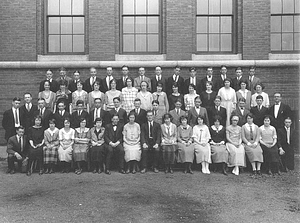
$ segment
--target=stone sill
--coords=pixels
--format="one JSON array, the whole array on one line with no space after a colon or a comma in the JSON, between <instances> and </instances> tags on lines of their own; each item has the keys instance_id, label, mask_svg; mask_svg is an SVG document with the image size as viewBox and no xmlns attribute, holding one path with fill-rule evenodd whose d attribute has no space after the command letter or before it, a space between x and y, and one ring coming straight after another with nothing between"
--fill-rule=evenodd
<instances>
[{"instance_id":1,"label":"stone sill","mask_svg":"<svg viewBox=\"0 0 300 223\"><path fill-rule=\"evenodd\" d=\"M37 58L39 62L43 62L60 61L89 61L89 55L38 55L38 58Z\"/></svg>"},{"instance_id":2,"label":"stone sill","mask_svg":"<svg viewBox=\"0 0 300 223\"><path fill-rule=\"evenodd\" d=\"M218 61L235 60L242 60L242 55L240 54L207 54L200 54L202 55L196 54L192 54L192 60L195 61Z\"/></svg>"}]
</instances>

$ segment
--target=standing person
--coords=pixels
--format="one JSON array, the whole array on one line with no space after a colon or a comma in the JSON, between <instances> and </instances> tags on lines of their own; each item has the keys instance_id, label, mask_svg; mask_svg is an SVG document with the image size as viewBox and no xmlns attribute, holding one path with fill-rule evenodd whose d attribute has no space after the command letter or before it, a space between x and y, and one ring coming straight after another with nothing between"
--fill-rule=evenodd
<instances>
[{"instance_id":1,"label":"standing person","mask_svg":"<svg viewBox=\"0 0 300 223\"><path fill-rule=\"evenodd\" d=\"M264 123L264 118L268 113L268 109L262 105L263 101L263 97L260 95L259 94L256 98L256 100L257 106L251 108L250 111L254 116L254 120L253 122L258 126L262 126Z\"/></svg>"},{"instance_id":2,"label":"standing person","mask_svg":"<svg viewBox=\"0 0 300 223\"><path fill-rule=\"evenodd\" d=\"M151 82L150 78L146 77L145 74L145 69L144 67L140 67L138 71L139 73L139 77L136 77L134 80L134 87L138 89L140 92L141 88L141 84L144 80L147 84L147 90L150 91L151 91L152 87L151 89Z\"/></svg>"},{"instance_id":3,"label":"standing person","mask_svg":"<svg viewBox=\"0 0 300 223\"><path fill-rule=\"evenodd\" d=\"M134 104L135 108L129 112L134 113L135 117L135 122L139 124L140 126L147 121L146 115L147 117L147 112L143 109L141 107L141 100L138 98L137 97L134 101Z\"/></svg>"},{"instance_id":4,"label":"standing person","mask_svg":"<svg viewBox=\"0 0 300 223\"><path fill-rule=\"evenodd\" d=\"M228 77L227 72L227 67L225 65L221 65L220 70L220 75L216 77L216 83L217 81L216 87L217 88L213 90L217 92L218 92L220 88L224 87L224 83L225 79L229 79L231 83L231 79Z\"/></svg>"},{"instance_id":5,"label":"standing person","mask_svg":"<svg viewBox=\"0 0 300 223\"><path fill-rule=\"evenodd\" d=\"M182 115L179 120L180 124L177 128L178 139L177 137L178 144L178 162L180 163L184 163L185 167L184 170L185 175L187 173L193 174L193 172L191 168L194 158L195 152L194 154L194 149L195 145L193 143L193 137L192 139L193 133L193 128L189 125L187 123L187 116Z\"/></svg>"},{"instance_id":6,"label":"standing person","mask_svg":"<svg viewBox=\"0 0 300 223\"><path fill-rule=\"evenodd\" d=\"M288 117L292 118L292 114L291 109L288 105L281 102L282 98L281 93L276 92L275 94L274 92L274 100L275 104L273 106L272 105L268 111L269 115L272 117L271 122L272 126L274 126L277 130L280 128L284 127L285 125L284 123L286 118Z\"/></svg>"},{"instance_id":7,"label":"standing person","mask_svg":"<svg viewBox=\"0 0 300 223\"><path fill-rule=\"evenodd\" d=\"M263 152L260 146L259 142L261 137L261 133L259 128L258 127L258 126L253 123L253 115L250 113L246 115L247 123L243 125L241 130L242 134L242 139L245 145L245 151L248 158L251 164L252 168L252 175L261 175L261 163L263 163Z\"/></svg>"},{"instance_id":8,"label":"standing person","mask_svg":"<svg viewBox=\"0 0 300 223\"><path fill-rule=\"evenodd\" d=\"M159 124L161 125L162 123L162 118L165 113L160 110L159 109L159 101L155 100L154 99L152 103L153 109L153 120Z\"/></svg>"},{"instance_id":9,"label":"standing person","mask_svg":"<svg viewBox=\"0 0 300 223\"><path fill-rule=\"evenodd\" d=\"M76 69L73 73L73 79L69 84L69 88L68 88L72 93L77 90L77 84L78 82L82 82L82 86L83 84L83 83L80 79L80 72L77 70ZM84 90L84 87L83 88Z\"/></svg>"},{"instance_id":10,"label":"standing person","mask_svg":"<svg viewBox=\"0 0 300 223\"><path fill-rule=\"evenodd\" d=\"M184 83L184 92L182 93L187 94L189 93L189 85L192 84L195 86L196 93L199 94L202 92L200 81L200 80L197 76L197 71L195 67L193 67L189 69L190 73L190 77L185 80Z\"/></svg>"},{"instance_id":11,"label":"standing person","mask_svg":"<svg viewBox=\"0 0 300 223\"><path fill-rule=\"evenodd\" d=\"M242 80L244 82L247 83L247 79L244 77L243 76L243 72L241 67L238 67L235 69L236 77L232 79L232 87L235 91L235 92L239 90L240 88L240 84Z\"/></svg>"},{"instance_id":12,"label":"standing person","mask_svg":"<svg viewBox=\"0 0 300 223\"><path fill-rule=\"evenodd\" d=\"M103 166L103 161L105 153L106 147L104 143L104 137L105 127L102 125L103 123L101 118L95 118L97 119L94 121L94 125L95 126L90 129L91 141L90 156L92 164L93 172L93 173L97 173L100 174L104 171Z\"/></svg>"},{"instance_id":13,"label":"standing person","mask_svg":"<svg viewBox=\"0 0 300 223\"><path fill-rule=\"evenodd\" d=\"M53 71L50 69L49 68L46 72L46 79L40 82L39 91L40 92L44 91L45 89L44 87L45 81L49 81L50 91L55 92L59 90L59 86L57 81L55 80L53 80Z\"/></svg>"},{"instance_id":14,"label":"standing person","mask_svg":"<svg viewBox=\"0 0 300 223\"><path fill-rule=\"evenodd\" d=\"M138 91L135 87L132 86L133 82L131 78L127 78L126 83L127 83L127 87L123 88L121 92L121 103L123 108L127 113L128 114L134 107L134 101L137 95Z\"/></svg>"},{"instance_id":15,"label":"standing person","mask_svg":"<svg viewBox=\"0 0 300 223\"><path fill-rule=\"evenodd\" d=\"M135 122L135 113L131 111L128 116L129 122L124 126L123 131L123 139L124 143L123 143L125 155L125 162L127 163L126 174L130 173L130 169L134 175L137 171L137 165L141 158L140 133L141 134L140 126L139 124Z\"/></svg>"},{"instance_id":16,"label":"standing person","mask_svg":"<svg viewBox=\"0 0 300 223\"><path fill-rule=\"evenodd\" d=\"M76 104L78 100L80 100L84 102L84 110L88 110L86 111L89 112L88 97L88 93L87 92L83 90L83 82L79 81L77 83L77 90L75 90L72 94L72 111L76 111Z\"/></svg>"},{"instance_id":17,"label":"standing person","mask_svg":"<svg viewBox=\"0 0 300 223\"><path fill-rule=\"evenodd\" d=\"M43 129L41 124L42 120L41 116L37 116L35 117L34 118L34 124L33 126L29 128L28 133L29 146L28 157L29 157L28 164L28 169L27 176L30 176L32 173L32 169L33 161L37 160L39 172L39 176L43 174L43 157L44 137L44 129Z\"/></svg>"},{"instance_id":18,"label":"standing person","mask_svg":"<svg viewBox=\"0 0 300 223\"><path fill-rule=\"evenodd\" d=\"M106 77L102 79L101 84L102 84L101 86L101 90L104 94L105 93L109 90L110 90L110 81L115 78L113 77L112 73L113 75L113 68L110 66L106 68L107 74L107 76Z\"/></svg>"},{"instance_id":19,"label":"standing person","mask_svg":"<svg viewBox=\"0 0 300 223\"><path fill-rule=\"evenodd\" d=\"M233 110L235 110L237 101L236 98L236 94L234 89L230 87L230 81L229 79L225 79L224 83L224 87L221 88L218 93L218 96L220 96L222 100L221 101L221 106L225 108L227 112L227 115L226 126L229 126L230 124L230 117Z\"/></svg>"},{"instance_id":20,"label":"standing person","mask_svg":"<svg viewBox=\"0 0 300 223\"><path fill-rule=\"evenodd\" d=\"M103 103L105 102L105 94L99 90L100 88L100 83L97 81L95 81L92 86L93 86L93 90L88 94L88 105L89 109L88 110L89 112L93 110L95 107L95 106L94 102L96 98L100 98ZM102 103L102 108L106 109L105 108L105 107Z\"/></svg>"},{"instance_id":21,"label":"standing person","mask_svg":"<svg viewBox=\"0 0 300 223\"><path fill-rule=\"evenodd\" d=\"M76 111L73 112L71 116L71 128L78 128L80 125L80 120L83 118L87 120L87 126L89 126L90 118L88 112L84 110L84 102L82 100L78 100L76 103Z\"/></svg>"},{"instance_id":22,"label":"standing person","mask_svg":"<svg viewBox=\"0 0 300 223\"><path fill-rule=\"evenodd\" d=\"M106 107L106 110L109 111L113 109L114 109L114 104L113 99L117 97L120 97L121 93L121 91L116 89L117 84L118 82L114 79L110 81L110 90L105 93L105 100L104 100L106 105L103 107Z\"/></svg>"},{"instance_id":23,"label":"standing person","mask_svg":"<svg viewBox=\"0 0 300 223\"><path fill-rule=\"evenodd\" d=\"M8 139L16 134L16 128L21 126L22 124L23 126L24 119L23 121L24 117L23 110L20 109L21 98L15 97L12 101L12 108L8 110L7 110L3 113L2 126L5 130L5 138L8 142Z\"/></svg>"},{"instance_id":24,"label":"standing person","mask_svg":"<svg viewBox=\"0 0 300 223\"><path fill-rule=\"evenodd\" d=\"M26 135L24 135L25 131L24 127L23 126L19 126L17 127L16 128L16 135L11 136L8 140L7 146L7 150L6 151L8 155L7 159L8 163L8 168L6 172L8 174L14 174L16 170L15 169L15 164L13 163L17 162L18 164L18 169L21 173L22 169L22 166L27 162L28 158L27 153L28 155L28 143Z\"/></svg>"},{"instance_id":25,"label":"standing person","mask_svg":"<svg viewBox=\"0 0 300 223\"><path fill-rule=\"evenodd\" d=\"M217 84L217 78L213 76L213 69L212 67L208 67L206 73L206 77L202 78L200 82L200 86L201 92L205 90L206 88L206 84L208 81L212 83L212 90L215 91L216 91L217 87L218 87Z\"/></svg>"},{"instance_id":26,"label":"standing person","mask_svg":"<svg viewBox=\"0 0 300 223\"><path fill-rule=\"evenodd\" d=\"M163 124L161 126L161 142L163 159L165 167L165 173L171 172L169 173L173 174L173 168L175 161L175 153L177 149L177 128L175 124L171 123L171 118L170 114L166 113L168 114L164 114L162 120L163 120Z\"/></svg>"},{"instance_id":27,"label":"standing person","mask_svg":"<svg viewBox=\"0 0 300 223\"><path fill-rule=\"evenodd\" d=\"M49 128L44 131L44 142L45 144L43 150L43 161L45 169L46 169L44 173L46 174L50 174L54 173L55 167L57 165L58 157L59 137L59 129L55 127L55 119L50 119L49 122Z\"/></svg>"},{"instance_id":28,"label":"standing person","mask_svg":"<svg viewBox=\"0 0 300 223\"><path fill-rule=\"evenodd\" d=\"M214 101L214 106L207 111L209 120L209 123L214 123L214 117L217 115L221 117L222 118L218 121L222 122L220 123L225 129L227 117L227 113L225 108L221 106L221 102L222 98L220 96L216 96L215 100Z\"/></svg>"},{"instance_id":29,"label":"standing person","mask_svg":"<svg viewBox=\"0 0 300 223\"><path fill-rule=\"evenodd\" d=\"M151 93L154 93L157 89L157 84L160 82L162 85L162 91L166 92L166 78L162 76L162 68L160 66L156 66L155 69L155 77L153 78L151 78L151 86L152 90Z\"/></svg>"},{"instance_id":30,"label":"standing person","mask_svg":"<svg viewBox=\"0 0 300 223\"><path fill-rule=\"evenodd\" d=\"M96 76L97 75L97 71L95 67L91 67L89 71L90 71L90 75L91 77L85 80L84 85L84 90L88 93L89 93L93 90L93 86L94 82L96 82L97 81L100 86L101 84L101 79Z\"/></svg>"},{"instance_id":31,"label":"standing person","mask_svg":"<svg viewBox=\"0 0 300 223\"><path fill-rule=\"evenodd\" d=\"M110 121L114 115L117 115L119 119L118 120L119 123L123 125L125 125L127 122L127 112L122 108L119 106L121 105L120 102L121 99L118 97L117 97L113 99L114 105L115 106L114 109L110 110L109 113L109 115L110 119L109 117Z\"/></svg>"},{"instance_id":32,"label":"standing person","mask_svg":"<svg viewBox=\"0 0 300 223\"><path fill-rule=\"evenodd\" d=\"M197 125L198 121L197 123L198 116L202 116L204 117L204 121L209 127L209 121L207 111L205 108L201 107L201 103L202 103L200 98L199 96L195 98L195 107L192 107L188 112L188 122L192 127L196 125Z\"/></svg>"},{"instance_id":33,"label":"standing person","mask_svg":"<svg viewBox=\"0 0 300 223\"><path fill-rule=\"evenodd\" d=\"M75 130L71 128L70 127L70 120L67 118L65 118L63 122L64 126L63 128L59 130L59 140L60 144L58 150L59 159L62 165L62 173L69 173L70 169L70 164L72 160L72 155L73 147L75 136Z\"/></svg>"},{"instance_id":34,"label":"standing person","mask_svg":"<svg viewBox=\"0 0 300 223\"><path fill-rule=\"evenodd\" d=\"M184 94L184 79L180 76L180 72L181 68L178 66L177 65L174 69L174 74L170 77L167 79L166 88L166 94L169 96L172 92L172 86L174 82L177 83L178 87L178 92L182 94Z\"/></svg>"},{"instance_id":35,"label":"standing person","mask_svg":"<svg viewBox=\"0 0 300 223\"><path fill-rule=\"evenodd\" d=\"M169 106L168 99L166 93L162 91L163 87L162 83L158 83L157 86L157 91L153 93L153 100L155 100L159 102L159 109L162 114L166 114L169 110Z\"/></svg>"},{"instance_id":36,"label":"standing person","mask_svg":"<svg viewBox=\"0 0 300 223\"><path fill-rule=\"evenodd\" d=\"M53 115L53 117L56 121L56 125L58 129L60 129L64 127L64 121L66 118L70 119L70 114L65 109L66 107L63 101L61 101L58 105L58 109Z\"/></svg>"},{"instance_id":37,"label":"standing person","mask_svg":"<svg viewBox=\"0 0 300 223\"><path fill-rule=\"evenodd\" d=\"M44 98L46 103L46 108L51 110L51 112L53 112L55 107L56 93L52 92L50 89L50 81L46 80L45 82L44 80L44 89L43 91L38 93L38 98Z\"/></svg>"},{"instance_id":38,"label":"standing person","mask_svg":"<svg viewBox=\"0 0 300 223\"><path fill-rule=\"evenodd\" d=\"M244 98L245 100L245 108L249 110L250 110L251 100L251 91L247 90L247 88L248 82L246 82L243 80L241 80L240 83L240 88L236 93L236 97L238 102L240 98Z\"/></svg>"},{"instance_id":39,"label":"standing person","mask_svg":"<svg viewBox=\"0 0 300 223\"><path fill-rule=\"evenodd\" d=\"M255 100L258 95L261 95L263 98L263 106L266 106L264 107L269 108L270 104L269 99L269 97L267 93L263 92L263 90L265 87L262 82L261 84L260 82L254 86L254 88L256 92L256 93L251 96L251 107L255 107L257 104L256 105L256 100Z\"/></svg>"},{"instance_id":40,"label":"standing person","mask_svg":"<svg viewBox=\"0 0 300 223\"><path fill-rule=\"evenodd\" d=\"M234 167L232 171L233 175L239 175L239 167L245 167L245 152L244 147L242 143L241 131L241 127L237 125L238 121L239 121L239 117L235 115L232 115L230 119L231 119L231 125L227 126L226 129L226 137L227 141L226 146L227 149L229 154L228 165L230 167Z\"/></svg>"},{"instance_id":41,"label":"standing person","mask_svg":"<svg viewBox=\"0 0 300 223\"><path fill-rule=\"evenodd\" d=\"M34 114L37 110L37 105L33 105L32 102L32 97L31 93L27 92L24 95L24 105L20 107L20 109L24 115L24 124L23 122L25 129L25 134L29 133L28 132L29 127L33 126L32 125L32 121L34 116Z\"/></svg>"},{"instance_id":42,"label":"standing person","mask_svg":"<svg viewBox=\"0 0 300 223\"><path fill-rule=\"evenodd\" d=\"M95 98L94 101L94 106L95 108L91 111L90 112L90 119L88 123L90 128L94 126L93 125L95 121L97 118L101 118L104 126L110 122L110 120L109 113L102 108L102 102L101 98Z\"/></svg>"},{"instance_id":43,"label":"standing person","mask_svg":"<svg viewBox=\"0 0 300 223\"><path fill-rule=\"evenodd\" d=\"M65 80L61 80L59 83L60 88L61 89L56 92L55 106L54 109L54 114L57 110L57 107L60 102L63 102L65 104L66 108L67 111L69 112L71 108L70 108L72 104L72 93L68 90L67 85L67 81Z\"/></svg>"},{"instance_id":44,"label":"standing person","mask_svg":"<svg viewBox=\"0 0 300 223\"><path fill-rule=\"evenodd\" d=\"M59 70L59 76L56 80L56 82L60 83L62 81L66 81L66 88L68 88L69 84L72 80L72 77L71 79L68 75L67 77L67 72L65 68L63 67L62 66Z\"/></svg>"},{"instance_id":45,"label":"standing person","mask_svg":"<svg viewBox=\"0 0 300 223\"><path fill-rule=\"evenodd\" d=\"M172 123L173 123L177 126L179 126L181 124L180 119L180 117L186 115L186 112L182 110L181 111L181 107L182 105L180 100L179 100L175 102L175 108L168 113L172 116Z\"/></svg>"},{"instance_id":46,"label":"standing person","mask_svg":"<svg viewBox=\"0 0 300 223\"><path fill-rule=\"evenodd\" d=\"M185 110L188 111L193 107L194 107L194 104L195 98L199 96L196 92L195 88L196 88L194 84L190 84L188 88L189 88L189 93L184 95L184 98Z\"/></svg>"},{"instance_id":47,"label":"standing person","mask_svg":"<svg viewBox=\"0 0 300 223\"><path fill-rule=\"evenodd\" d=\"M168 96L169 109L170 111L174 109L175 108L175 104L178 99L181 103L181 109L184 110L185 108L184 101L184 97L182 93L181 95L178 91L178 87L177 83L173 83L172 90L173 90L172 94Z\"/></svg>"},{"instance_id":48,"label":"standing person","mask_svg":"<svg viewBox=\"0 0 300 223\"><path fill-rule=\"evenodd\" d=\"M210 110L214 105L214 101L218 93L212 90L213 84L213 83L209 81L207 82L206 83L206 90L201 92L200 95L201 100L202 102L202 106L208 110Z\"/></svg>"},{"instance_id":49,"label":"standing person","mask_svg":"<svg viewBox=\"0 0 300 223\"><path fill-rule=\"evenodd\" d=\"M46 105L45 99L43 98L39 98L38 101L38 111L37 109L34 113L34 116L40 115L42 118L42 125L44 130L47 130L45 129L49 128L49 121L52 117L53 119L53 114L50 110L45 107Z\"/></svg>"},{"instance_id":50,"label":"standing person","mask_svg":"<svg viewBox=\"0 0 300 223\"><path fill-rule=\"evenodd\" d=\"M241 128L247 121L247 116L250 112L249 110L245 108L245 106L246 102L244 98L240 98L238 104L237 108L232 112L232 114L237 115L239 118L238 124Z\"/></svg>"},{"instance_id":51,"label":"standing person","mask_svg":"<svg viewBox=\"0 0 300 223\"><path fill-rule=\"evenodd\" d=\"M158 173L158 167L159 157L161 138L161 130L160 126L157 122L153 121L153 113L150 109L147 112L147 122L142 124L141 129L141 135L142 157L142 168L141 173L145 173L147 171L148 163L150 163L153 168L154 173Z\"/></svg>"},{"instance_id":52,"label":"standing person","mask_svg":"<svg viewBox=\"0 0 300 223\"><path fill-rule=\"evenodd\" d=\"M152 109L152 105L153 97L151 93L147 90L148 83L144 81L142 81L141 84L141 89L137 94L137 98L140 99L141 103L141 108L145 110L150 110Z\"/></svg>"},{"instance_id":53,"label":"standing person","mask_svg":"<svg viewBox=\"0 0 300 223\"><path fill-rule=\"evenodd\" d=\"M120 91L125 87L126 87L126 81L128 77L129 79L129 67L125 65L123 65L121 69L122 71L122 77L116 81L116 88L119 92Z\"/></svg>"},{"instance_id":54,"label":"standing person","mask_svg":"<svg viewBox=\"0 0 300 223\"><path fill-rule=\"evenodd\" d=\"M252 95L253 94L255 93L254 85L255 86L259 83L261 82L260 78L256 77L255 74L256 68L253 66L252 65L249 69L249 74L248 81L249 85L248 86L248 90L250 90Z\"/></svg>"},{"instance_id":55,"label":"standing person","mask_svg":"<svg viewBox=\"0 0 300 223\"><path fill-rule=\"evenodd\" d=\"M287 172L289 170L294 170L294 151L297 145L297 140L299 136L297 136L296 132L292 129L291 128L292 121L290 117L286 117L284 120L284 127L278 129L278 141L277 143L279 148L279 152L281 159L283 167L283 172Z\"/></svg>"},{"instance_id":56,"label":"standing person","mask_svg":"<svg viewBox=\"0 0 300 223\"><path fill-rule=\"evenodd\" d=\"M111 119L111 123L107 125L105 129L104 138L106 145L106 150L107 148L106 155L106 168L105 173L109 175L111 174L110 169L111 157L112 159L113 154L116 154L120 173L125 174L124 167L124 154L125 154L123 146L123 126L120 122L119 124L119 119L118 115L114 114Z\"/></svg>"}]
</instances>

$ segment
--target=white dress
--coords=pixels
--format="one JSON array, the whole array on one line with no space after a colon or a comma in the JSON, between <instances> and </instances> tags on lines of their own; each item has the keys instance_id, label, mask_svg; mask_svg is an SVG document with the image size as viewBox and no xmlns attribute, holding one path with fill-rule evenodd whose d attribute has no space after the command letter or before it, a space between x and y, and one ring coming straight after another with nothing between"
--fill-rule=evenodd
<instances>
[{"instance_id":1,"label":"white dress","mask_svg":"<svg viewBox=\"0 0 300 223\"><path fill-rule=\"evenodd\" d=\"M193 135L192 137L201 143L206 143L206 145L204 146L197 144L199 143L194 143L195 147L196 160L197 164L204 162L212 163L211 162L211 148L209 143L208 142L211 138L211 136L208 128L206 125L198 126L200 125L195 125L193 128Z\"/></svg>"},{"instance_id":2,"label":"white dress","mask_svg":"<svg viewBox=\"0 0 300 223\"><path fill-rule=\"evenodd\" d=\"M69 132L66 132L63 127L62 129L59 130L59 141L61 142L66 146L65 149L60 145L58 149L59 160L61 161L70 162L72 161L72 156L73 146L72 142L74 141L75 137L75 130L71 128L70 128Z\"/></svg>"},{"instance_id":3,"label":"white dress","mask_svg":"<svg viewBox=\"0 0 300 223\"><path fill-rule=\"evenodd\" d=\"M123 143L125 154L125 161L128 162L133 160L140 161L141 157L140 135L140 133L141 133L139 124L136 123L132 124L127 123L124 127L123 131L124 143Z\"/></svg>"},{"instance_id":4,"label":"white dress","mask_svg":"<svg viewBox=\"0 0 300 223\"><path fill-rule=\"evenodd\" d=\"M232 112L235 108L235 106L237 102L236 97L236 93L233 88L225 89L227 88L223 87L219 90L218 94L221 98L222 99L221 104L222 107L226 108L227 114L226 126L229 126L230 124L230 117Z\"/></svg>"}]
</instances>

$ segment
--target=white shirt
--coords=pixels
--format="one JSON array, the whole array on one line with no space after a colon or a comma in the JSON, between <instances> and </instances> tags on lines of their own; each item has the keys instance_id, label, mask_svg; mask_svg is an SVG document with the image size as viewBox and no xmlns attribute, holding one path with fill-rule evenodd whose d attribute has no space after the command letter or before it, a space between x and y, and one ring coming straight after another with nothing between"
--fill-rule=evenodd
<instances>
[{"instance_id":1,"label":"white shirt","mask_svg":"<svg viewBox=\"0 0 300 223\"><path fill-rule=\"evenodd\" d=\"M98 117L100 117L100 112L101 108L95 108L94 115L94 120Z\"/></svg>"},{"instance_id":2,"label":"white shirt","mask_svg":"<svg viewBox=\"0 0 300 223\"><path fill-rule=\"evenodd\" d=\"M15 127L19 127L20 126L19 109L14 109L16 108L12 107L13 114L15 123Z\"/></svg>"},{"instance_id":3,"label":"white shirt","mask_svg":"<svg viewBox=\"0 0 300 223\"><path fill-rule=\"evenodd\" d=\"M65 111L64 110L62 111L59 110L59 114L62 116L63 116Z\"/></svg>"},{"instance_id":4,"label":"white shirt","mask_svg":"<svg viewBox=\"0 0 300 223\"><path fill-rule=\"evenodd\" d=\"M200 106L199 108L195 107L195 109L198 115L200 114Z\"/></svg>"},{"instance_id":5,"label":"white shirt","mask_svg":"<svg viewBox=\"0 0 300 223\"><path fill-rule=\"evenodd\" d=\"M212 81L212 76L207 76L207 80L210 81Z\"/></svg>"},{"instance_id":6,"label":"white shirt","mask_svg":"<svg viewBox=\"0 0 300 223\"><path fill-rule=\"evenodd\" d=\"M26 103L25 106L28 111L30 111L31 107L32 107L32 103Z\"/></svg>"},{"instance_id":7,"label":"white shirt","mask_svg":"<svg viewBox=\"0 0 300 223\"><path fill-rule=\"evenodd\" d=\"M93 84L96 80L96 75L95 77L91 77L90 80L90 85L93 86Z\"/></svg>"},{"instance_id":8,"label":"white shirt","mask_svg":"<svg viewBox=\"0 0 300 223\"><path fill-rule=\"evenodd\" d=\"M156 75L156 80L158 81L162 79L161 75Z\"/></svg>"},{"instance_id":9,"label":"white shirt","mask_svg":"<svg viewBox=\"0 0 300 223\"><path fill-rule=\"evenodd\" d=\"M106 83L109 89L110 85L110 81L114 78L111 76L107 76L106 79Z\"/></svg>"},{"instance_id":10,"label":"white shirt","mask_svg":"<svg viewBox=\"0 0 300 223\"><path fill-rule=\"evenodd\" d=\"M194 77L190 77L190 83L196 85L196 78Z\"/></svg>"},{"instance_id":11,"label":"white shirt","mask_svg":"<svg viewBox=\"0 0 300 223\"><path fill-rule=\"evenodd\" d=\"M287 143L290 144L290 126L289 128L285 127L285 128L287 132Z\"/></svg>"},{"instance_id":12,"label":"white shirt","mask_svg":"<svg viewBox=\"0 0 300 223\"><path fill-rule=\"evenodd\" d=\"M222 75L221 73L221 77L223 81L226 79L226 75Z\"/></svg>"},{"instance_id":13,"label":"white shirt","mask_svg":"<svg viewBox=\"0 0 300 223\"><path fill-rule=\"evenodd\" d=\"M44 108L40 109L42 108L39 108L39 112L42 117L45 111L45 106Z\"/></svg>"},{"instance_id":14,"label":"white shirt","mask_svg":"<svg viewBox=\"0 0 300 223\"><path fill-rule=\"evenodd\" d=\"M136 115L137 114L141 113L140 112L140 108L135 108Z\"/></svg>"},{"instance_id":15,"label":"white shirt","mask_svg":"<svg viewBox=\"0 0 300 223\"><path fill-rule=\"evenodd\" d=\"M281 102L279 102L277 106L277 104L274 105L274 117L277 118L279 109L280 107Z\"/></svg>"},{"instance_id":16,"label":"white shirt","mask_svg":"<svg viewBox=\"0 0 300 223\"><path fill-rule=\"evenodd\" d=\"M177 75L173 74L173 78L174 82L178 82L179 75Z\"/></svg>"}]
</instances>

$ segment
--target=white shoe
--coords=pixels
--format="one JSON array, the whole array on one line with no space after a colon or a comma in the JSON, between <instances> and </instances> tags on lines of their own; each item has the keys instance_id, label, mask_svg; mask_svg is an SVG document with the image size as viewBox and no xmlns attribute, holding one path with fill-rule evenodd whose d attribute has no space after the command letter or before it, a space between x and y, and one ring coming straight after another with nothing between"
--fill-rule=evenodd
<instances>
[{"instance_id":1,"label":"white shoe","mask_svg":"<svg viewBox=\"0 0 300 223\"><path fill-rule=\"evenodd\" d=\"M210 174L210 172L207 164L206 169L206 174Z\"/></svg>"}]
</instances>

